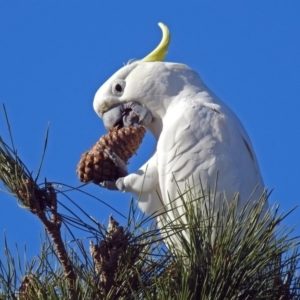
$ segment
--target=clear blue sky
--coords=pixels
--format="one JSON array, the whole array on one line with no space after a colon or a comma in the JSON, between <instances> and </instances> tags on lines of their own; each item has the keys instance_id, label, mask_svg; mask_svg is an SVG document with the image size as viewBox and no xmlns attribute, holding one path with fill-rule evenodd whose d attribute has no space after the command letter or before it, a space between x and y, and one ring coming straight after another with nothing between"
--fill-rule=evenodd
<instances>
[{"instance_id":1,"label":"clear blue sky","mask_svg":"<svg viewBox=\"0 0 300 300\"><path fill-rule=\"evenodd\" d=\"M75 169L82 152L88 149L105 131L102 122L93 111L92 104L94 95L99 86L128 60L142 57L155 47L162 36L157 22L164 22L171 30L172 40L166 60L186 64L198 71L209 87L236 112L248 131L255 149L266 185L274 190L269 202L279 202L282 210L287 211L299 204L300 136L299 116L300 100L300 1L156 1L148 2L135 0L131 1L8 1L0 0L0 102L6 105L16 146L21 157L32 171L36 171L40 160L47 123L50 122L50 135L41 180L46 177L48 181L62 182L75 186L80 184L75 173ZM43 228L31 213L18 207L16 199L0 193L1 208L0 232L6 231L10 244L17 242L21 248L26 242L29 258L39 250L39 234ZM129 204L130 195L106 191L90 184L85 190L94 194L126 214ZM73 199L99 221L106 221L112 211L94 200L77 194L71 195ZM149 158L154 148L154 139L149 135L145 140L136 157L130 163L129 170L133 171ZM299 208L285 221L290 227L298 222ZM7 131L2 111L0 114L0 134L7 139ZM124 224L125 220L115 214L116 219ZM3 240L0 236L0 252L3 248ZM60 198L66 205L70 205L65 198Z\"/></svg>"}]
</instances>

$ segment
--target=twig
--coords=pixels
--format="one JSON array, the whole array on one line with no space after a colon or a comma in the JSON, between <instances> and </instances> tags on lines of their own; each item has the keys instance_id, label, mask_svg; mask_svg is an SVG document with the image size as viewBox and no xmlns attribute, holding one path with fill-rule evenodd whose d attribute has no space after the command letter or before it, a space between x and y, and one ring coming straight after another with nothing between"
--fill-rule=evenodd
<instances>
[{"instance_id":1,"label":"twig","mask_svg":"<svg viewBox=\"0 0 300 300\"><path fill-rule=\"evenodd\" d=\"M39 218L44 225L48 233L51 237L56 249L57 254L63 269L67 282L70 295L70 300L74 300L78 299L75 287L76 277L62 238L60 230L62 221L60 216L57 212L57 200L56 193L51 183L45 183L45 187L42 188L37 185L36 180L33 179L31 174L19 157L15 148L11 149L3 140L0 135L0 179L11 193L14 194L23 205ZM46 215L47 208L50 208L51 216L49 221ZM11 138L12 145L13 144L12 137ZM7 120L8 125L9 127L8 118Z\"/></svg>"},{"instance_id":2,"label":"twig","mask_svg":"<svg viewBox=\"0 0 300 300\"><path fill-rule=\"evenodd\" d=\"M34 182L28 178L24 180L26 189L19 190L19 196L25 205L26 204L29 208L29 210L41 220L51 238L56 249L56 252L63 269L67 283L70 296L69 300L77 300L77 292L75 286L76 279L76 275L62 239L60 230L62 221L60 216L57 211L57 200L56 193L51 183L46 183L46 187L42 189L38 188ZM46 215L46 207L50 207L51 216L49 221Z\"/></svg>"},{"instance_id":3,"label":"twig","mask_svg":"<svg viewBox=\"0 0 300 300\"><path fill-rule=\"evenodd\" d=\"M44 210L40 210L39 207L36 207L36 213L35 213L44 225L48 233L51 237L54 245L55 245L57 254L64 271L65 277L67 281L68 287L70 294L70 300L75 300L78 298L75 286L76 279L76 275L74 271L63 241L62 239L60 230L61 226L61 218L57 212L57 200L55 191L51 183L47 183L46 187L47 189L50 203L51 219L49 220L47 219L46 214Z\"/></svg>"}]
</instances>

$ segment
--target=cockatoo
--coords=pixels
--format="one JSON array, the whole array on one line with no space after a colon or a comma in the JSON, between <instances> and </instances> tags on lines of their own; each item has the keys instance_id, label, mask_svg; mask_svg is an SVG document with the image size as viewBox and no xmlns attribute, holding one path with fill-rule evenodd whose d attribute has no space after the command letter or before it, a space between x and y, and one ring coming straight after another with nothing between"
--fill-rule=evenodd
<instances>
[{"instance_id":1,"label":"cockatoo","mask_svg":"<svg viewBox=\"0 0 300 300\"><path fill-rule=\"evenodd\" d=\"M164 211L172 221L176 218L169 209L172 201L172 207L182 207L184 197L177 197L192 186L201 188L208 193L216 187L216 196L224 196L230 202L238 192L240 210L249 199L254 201L259 199L264 189L264 185L257 160L249 137L240 121L230 108L215 95L204 83L196 71L181 63L163 62L170 42L170 34L168 28L163 24L159 22L163 35L162 40L156 48L142 60L132 62L124 66L114 74L99 88L94 98L93 106L96 112L103 120L105 127L109 130L116 126L122 127L132 125L136 123L143 125L153 134L157 142L155 151L151 158L135 172L119 179L115 182L103 182L102 186L126 192L131 192L140 197L138 202L140 209L149 215ZM114 153L110 153L111 158L123 169L122 163Z\"/></svg>"}]
</instances>

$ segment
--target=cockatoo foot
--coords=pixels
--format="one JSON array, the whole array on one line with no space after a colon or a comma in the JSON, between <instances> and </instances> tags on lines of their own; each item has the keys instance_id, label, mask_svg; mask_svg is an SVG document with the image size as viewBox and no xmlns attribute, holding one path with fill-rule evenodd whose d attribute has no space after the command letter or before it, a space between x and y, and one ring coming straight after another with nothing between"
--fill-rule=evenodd
<instances>
[{"instance_id":1,"label":"cockatoo foot","mask_svg":"<svg viewBox=\"0 0 300 300\"><path fill-rule=\"evenodd\" d=\"M109 149L105 149L104 151L114 163L118 169L121 174L122 177L128 175L127 166L125 162L114 152Z\"/></svg>"},{"instance_id":2,"label":"cockatoo foot","mask_svg":"<svg viewBox=\"0 0 300 300\"><path fill-rule=\"evenodd\" d=\"M109 190L118 190L118 187L116 185L116 181L102 181L104 182L100 182L99 185L100 186Z\"/></svg>"},{"instance_id":3,"label":"cockatoo foot","mask_svg":"<svg viewBox=\"0 0 300 300\"><path fill-rule=\"evenodd\" d=\"M124 191L124 183L123 177L127 175L128 175L127 167L125 162L115 153L109 149L105 149L104 151L110 158L115 164L119 170L119 174L120 173L122 177L119 178L115 181L104 181L99 183L100 186L106 188L110 190L117 190Z\"/></svg>"},{"instance_id":4,"label":"cockatoo foot","mask_svg":"<svg viewBox=\"0 0 300 300\"><path fill-rule=\"evenodd\" d=\"M124 192L125 190L124 181L124 177L122 177L114 181L104 181L99 183L100 186L109 190L118 190Z\"/></svg>"}]
</instances>

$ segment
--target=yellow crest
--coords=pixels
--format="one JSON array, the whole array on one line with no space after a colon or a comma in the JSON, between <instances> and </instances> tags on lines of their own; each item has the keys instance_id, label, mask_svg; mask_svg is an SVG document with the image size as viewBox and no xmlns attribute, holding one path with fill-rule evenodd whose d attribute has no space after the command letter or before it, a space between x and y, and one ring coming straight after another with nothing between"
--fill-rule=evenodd
<instances>
[{"instance_id":1,"label":"yellow crest","mask_svg":"<svg viewBox=\"0 0 300 300\"><path fill-rule=\"evenodd\" d=\"M169 30L167 26L160 22L158 24L162 31L162 37L161 41L157 47L149 54L140 61L150 62L159 61L163 61L167 53L168 47L170 43L170 38L171 38Z\"/></svg>"}]
</instances>

